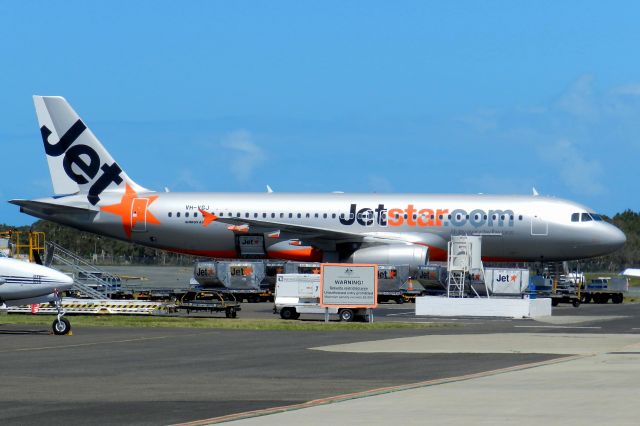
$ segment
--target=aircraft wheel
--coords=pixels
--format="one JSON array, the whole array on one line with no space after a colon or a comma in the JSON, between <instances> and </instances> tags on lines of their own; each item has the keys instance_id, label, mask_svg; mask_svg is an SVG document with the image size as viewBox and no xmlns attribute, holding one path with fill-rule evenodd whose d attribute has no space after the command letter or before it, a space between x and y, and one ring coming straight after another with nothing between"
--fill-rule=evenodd
<instances>
[{"instance_id":1,"label":"aircraft wheel","mask_svg":"<svg viewBox=\"0 0 640 426\"><path fill-rule=\"evenodd\" d=\"M65 335L69 333L71 329L71 326L69 321L65 318L61 318L60 320L57 319L53 321L52 328L55 335Z\"/></svg>"}]
</instances>

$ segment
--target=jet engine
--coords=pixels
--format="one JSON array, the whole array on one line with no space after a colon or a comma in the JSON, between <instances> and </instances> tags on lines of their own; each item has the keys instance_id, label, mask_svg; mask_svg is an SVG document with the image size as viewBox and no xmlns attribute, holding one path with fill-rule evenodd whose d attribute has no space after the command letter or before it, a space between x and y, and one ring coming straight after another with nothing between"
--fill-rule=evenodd
<instances>
[{"instance_id":1,"label":"jet engine","mask_svg":"<svg viewBox=\"0 0 640 426\"><path fill-rule=\"evenodd\" d=\"M383 245L361 248L354 251L346 260L347 262L358 263L390 264L391 265L408 265L413 269L427 264L428 258L428 248L424 246L400 244Z\"/></svg>"}]
</instances>

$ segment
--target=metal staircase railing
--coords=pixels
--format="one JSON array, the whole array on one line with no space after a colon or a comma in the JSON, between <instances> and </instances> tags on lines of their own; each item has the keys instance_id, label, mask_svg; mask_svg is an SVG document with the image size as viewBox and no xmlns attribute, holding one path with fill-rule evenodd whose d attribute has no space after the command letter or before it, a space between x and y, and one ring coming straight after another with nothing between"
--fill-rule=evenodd
<instances>
[{"instance_id":1,"label":"metal staircase railing","mask_svg":"<svg viewBox=\"0 0 640 426\"><path fill-rule=\"evenodd\" d=\"M107 299L113 293L120 289L121 280L117 276L102 270L89 263L74 253L53 242L47 242L47 259L60 264L66 265L72 269L74 282L72 289L84 294L95 299Z\"/></svg>"}]
</instances>

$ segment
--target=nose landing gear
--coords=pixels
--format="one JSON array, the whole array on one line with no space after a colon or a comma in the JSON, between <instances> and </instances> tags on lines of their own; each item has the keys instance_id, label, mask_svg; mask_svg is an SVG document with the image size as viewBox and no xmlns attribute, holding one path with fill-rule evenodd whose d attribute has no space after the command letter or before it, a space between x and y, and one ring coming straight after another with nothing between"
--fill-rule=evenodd
<instances>
[{"instance_id":1,"label":"nose landing gear","mask_svg":"<svg viewBox=\"0 0 640 426\"><path fill-rule=\"evenodd\" d=\"M61 302L62 298L59 292L56 289L55 294L56 298L55 302L55 306L57 311L57 317L52 324L52 330L55 335L66 335L70 333L71 329L70 323L67 319L63 317L65 312L62 308Z\"/></svg>"}]
</instances>

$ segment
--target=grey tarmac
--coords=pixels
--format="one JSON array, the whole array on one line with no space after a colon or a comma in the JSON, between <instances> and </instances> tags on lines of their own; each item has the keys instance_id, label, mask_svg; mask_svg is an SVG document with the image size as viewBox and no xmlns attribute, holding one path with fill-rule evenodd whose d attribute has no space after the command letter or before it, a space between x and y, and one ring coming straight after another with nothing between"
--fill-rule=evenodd
<instances>
[{"instance_id":1,"label":"grey tarmac","mask_svg":"<svg viewBox=\"0 0 640 426\"><path fill-rule=\"evenodd\" d=\"M212 418L243 412L304 403L308 401L388 387L476 374L538 362L557 361L575 352L584 356L590 349L568 345L565 351L557 350L558 342L578 336L598 342L592 351L599 356L614 356L605 351L633 344L636 334L640 341L640 304L610 305L587 305L577 309L569 306L554 308L554 317L546 321L460 318L456 319L420 318L404 314L412 305L381 305L376 314L376 321L417 321L438 323L438 327L421 330L389 330L312 332L225 330L75 328L73 337L50 337L46 328L0 325L2 380L0 391L0 424L171 424ZM242 317L268 317L269 304L243 304ZM509 346L509 340L522 341L533 335L544 345L544 335L553 343L528 353L527 345ZM560 389L568 384L542 376L533 391ZM343 422L352 420L359 408L320 414ZM430 386L428 397L437 400L433 389L451 386L465 387L488 378L479 378L463 382ZM383 395L354 400L354 404L389 406ZM390 393L389 398L402 394L411 402L423 398L422 389ZM570 361L525 371L549 369L569 370L577 361ZM485 346L474 351L474 339L464 335L486 335ZM260 418L262 423L288 423L277 414ZM393 351L394 339L406 340L408 351ZM599 376L598 392L609 392L607 376ZM453 410L448 420L470 420ZM618 340L608 343L601 335L612 335ZM435 342L441 350L423 350ZM491 338L502 343L491 350ZM308 409L322 410L348 403ZM303 415L304 409L284 415ZM514 372L498 375L510 378ZM622 385L611 380L611 386ZM556 318L565 318L559 325ZM415 414L415 407L406 411Z\"/></svg>"}]
</instances>

